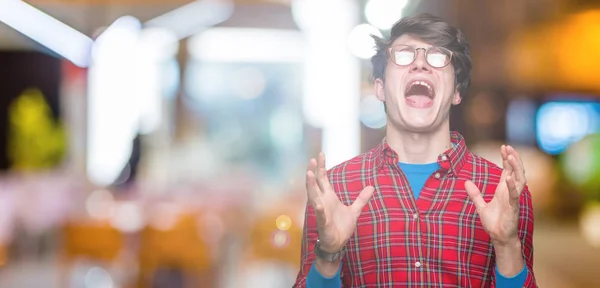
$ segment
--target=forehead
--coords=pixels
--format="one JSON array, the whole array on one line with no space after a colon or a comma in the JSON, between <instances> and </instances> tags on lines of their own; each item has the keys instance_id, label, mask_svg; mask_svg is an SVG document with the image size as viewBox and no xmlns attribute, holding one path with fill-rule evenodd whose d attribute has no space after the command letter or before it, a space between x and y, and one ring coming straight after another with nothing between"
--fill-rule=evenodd
<instances>
[{"instance_id":1,"label":"forehead","mask_svg":"<svg viewBox=\"0 0 600 288\"><path fill-rule=\"evenodd\" d=\"M421 48L427 48L433 46L433 45L423 41L419 38L415 36L413 36L409 34L405 34L393 41L392 46L401 45L408 45L417 47Z\"/></svg>"}]
</instances>

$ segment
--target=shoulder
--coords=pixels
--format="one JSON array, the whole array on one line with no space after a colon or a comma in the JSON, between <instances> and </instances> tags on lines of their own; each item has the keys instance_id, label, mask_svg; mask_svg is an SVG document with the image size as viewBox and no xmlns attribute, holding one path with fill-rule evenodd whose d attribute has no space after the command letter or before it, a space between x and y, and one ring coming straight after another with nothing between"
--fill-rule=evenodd
<instances>
[{"instance_id":1,"label":"shoulder","mask_svg":"<svg viewBox=\"0 0 600 288\"><path fill-rule=\"evenodd\" d=\"M348 177L352 177L358 175L364 175L366 171L370 171L374 168L376 164L377 154L379 150L376 147L370 150L354 157L341 163L336 165L328 170L328 174L329 180L333 182L342 180L349 180Z\"/></svg>"},{"instance_id":2,"label":"shoulder","mask_svg":"<svg viewBox=\"0 0 600 288\"><path fill-rule=\"evenodd\" d=\"M366 187L373 184L372 181L373 172L377 164L378 151L377 147L370 150L334 166L328 170L328 179L339 198L347 200L355 199L359 192Z\"/></svg>"}]
</instances>

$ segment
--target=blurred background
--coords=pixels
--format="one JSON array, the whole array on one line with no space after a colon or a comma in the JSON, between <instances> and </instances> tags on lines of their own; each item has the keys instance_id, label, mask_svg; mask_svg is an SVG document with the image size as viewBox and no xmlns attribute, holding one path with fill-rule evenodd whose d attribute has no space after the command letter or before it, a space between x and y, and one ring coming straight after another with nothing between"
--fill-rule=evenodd
<instances>
[{"instance_id":1,"label":"blurred background","mask_svg":"<svg viewBox=\"0 0 600 288\"><path fill-rule=\"evenodd\" d=\"M600 287L600 119L600 1L513 0L493 1L463 0L158 0L0 0L0 287L291 287L299 268L301 231L305 204L304 171L309 158L324 150L330 167L376 146L384 135L385 115L382 104L373 96L369 80L374 43L369 35L388 36L390 27L401 17L429 11L459 26L470 39L474 66L470 92L451 114L453 129L465 134L470 149L498 164L500 144L514 144L524 160L536 211L535 244L535 271L540 287Z\"/></svg>"}]
</instances>

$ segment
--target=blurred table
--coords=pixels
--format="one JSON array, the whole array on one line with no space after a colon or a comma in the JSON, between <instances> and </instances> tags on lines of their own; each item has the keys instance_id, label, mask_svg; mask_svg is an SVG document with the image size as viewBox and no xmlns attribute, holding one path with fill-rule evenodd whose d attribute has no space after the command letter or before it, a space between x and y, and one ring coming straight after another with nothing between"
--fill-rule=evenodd
<instances>
[{"instance_id":1,"label":"blurred table","mask_svg":"<svg viewBox=\"0 0 600 288\"><path fill-rule=\"evenodd\" d=\"M568 224L564 223L559 224L539 221L536 221L534 236L534 269L537 281L539 287L556 288L583 288L600 287L600 277L597 276L600 271L600 249L595 248L585 242L578 229L577 223Z\"/></svg>"}]
</instances>

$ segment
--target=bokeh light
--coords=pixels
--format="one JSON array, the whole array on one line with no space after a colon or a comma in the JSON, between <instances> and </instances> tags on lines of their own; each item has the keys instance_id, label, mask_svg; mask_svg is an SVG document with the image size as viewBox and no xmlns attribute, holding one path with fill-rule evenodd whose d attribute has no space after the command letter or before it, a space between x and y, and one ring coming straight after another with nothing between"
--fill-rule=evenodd
<instances>
[{"instance_id":1,"label":"bokeh light","mask_svg":"<svg viewBox=\"0 0 600 288\"><path fill-rule=\"evenodd\" d=\"M582 211L580 218L580 229L583 236L586 241L591 245L597 248L600 248L600 202L593 202L586 205Z\"/></svg>"},{"instance_id":2,"label":"bokeh light","mask_svg":"<svg viewBox=\"0 0 600 288\"><path fill-rule=\"evenodd\" d=\"M403 15L403 10L407 4L408 4L409 0L370 0L365 7L365 15L369 23L378 28L384 30L390 29Z\"/></svg>"},{"instance_id":3,"label":"bokeh light","mask_svg":"<svg viewBox=\"0 0 600 288\"><path fill-rule=\"evenodd\" d=\"M160 231L167 231L173 228L179 219L182 212L182 208L178 205L173 203L165 202L154 204L151 210L147 212L148 218L148 223L151 227Z\"/></svg>"},{"instance_id":4,"label":"bokeh light","mask_svg":"<svg viewBox=\"0 0 600 288\"><path fill-rule=\"evenodd\" d=\"M593 134L584 138L570 146L565 152L561 159L563 170L567 179L578 188L592 197L596 197L600 199L600 134Z\"/></svg>"},{"instance_id":5,"label":"bokeh light","mask_svg":"<svg viewBox=\"0 0 600 288\"><path fill-rule=\"evenodd\" d=\"M86 210L90 217L99 220L106 220L110 218L113 214L115 209L115 204L113 195L107 190L101 189L92 192L88 197L85 204Z\"/></svg>"},{"instance_id":6,"label":"bokeh light","mask_svg":"<svg viewBox=\"0 0 600 288\"><path fill-rule=\"evenodd\" d=\"M114 282L111 276L108 271L103 268L99 267L94 267L89 269L85 276L85 288L111 288L115 287Z\"/></svg>"},{"instance_id":7,"label":"bokeh light","mask_svg":"<svg viewBox=\"0 0 600 288\"><path fill-rule=\"evenodd\" d=\"M126 233L131 233L140 231L144 227L145 223L145 218L144 218L141 210L140 203L132 201L121 201L116 204L116 208L114 213L110 219L110 222L112 226Z\"/></svg>"},{"instance_id":8,"label":"bokeh light","mask_svg":"<svg viewBox=\"0 0 600 288\"><path fill-rule=\"evenodd\" d=\"M350 33L348 37L348 47L352 54L359 58L364 59L368 59L375 55L376 51L376 43L372 36L382 37L382 33L376 28L368 24L360 24L355 27Z\"/></svg>"},{"instance_id":9,"label":"bokeh light","mask_svg":"<svg viewBox=\"0 0 600 288\"><path fill-rule=\"evenodd\" d=\"M536 132L538 139L538 143L541 149L550 154L558 154L562 152L571 144L581 139L585 136L600 130L600 103L588 102L569 102L564 101L560 102L551 102L543 104L539 109L537 113L537 127Z\"/></svg>"},{"instance_id":10,"label":"bokeh light","mask_svg":"<svg viewBox=\"0 0 600 288\"><path fill-rule=\"evenodd\" d=\"M374 129L378 129L385 126L387 122L387 117L384 106L383 102L378 99L373 95L368 95L361 100L360 107L360 120L364 126Z\"/></svg>"},{"instance_id":11,"label":"bokeh light","mask_svg":"<svg viewBox=\"0 0 600 288\"><path fill-rule=\"evenodd\" d=\"M285 215L281 215L277 217L276 221L276 225L279 230L283 231L287 231L291 226L292 225L290 216Z\"/></svg>"},{"instance_id":12,"label":"bokeh light","mask_svg":"<svg viewBox=\"0 0 600 288\"><path fill-rule=\"evenodd\" d=\"M277 230L272 233L271 237L271 241L272 245L276 248L282 249L286 247L289 244L290 240L290 236L289 232L285 231Z\"/></svg>"}]
</instances>

